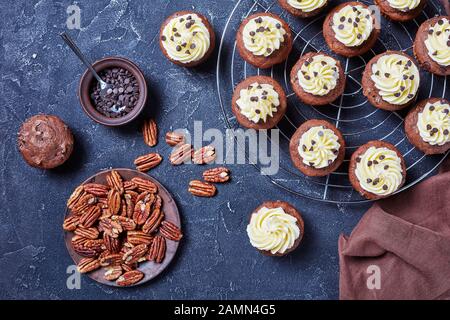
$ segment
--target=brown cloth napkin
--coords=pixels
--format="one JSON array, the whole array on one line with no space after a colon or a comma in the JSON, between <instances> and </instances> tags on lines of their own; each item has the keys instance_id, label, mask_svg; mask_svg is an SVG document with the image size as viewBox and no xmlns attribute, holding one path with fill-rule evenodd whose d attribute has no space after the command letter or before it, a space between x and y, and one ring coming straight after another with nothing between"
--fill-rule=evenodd
<instances>
[{"instance_id":1,"label":"brown cloth napkin","mask_svg":"<svg viewBox=\"0 0 450 320\"><path fill-rule=\"evenodd\" d=\"M450 299L450 156L442 165L440 174L432 177L406 191L392 197L376 202L364 215L349 237L341 235L338 242L340 263L340 299ZM380 278L373 278L379 274ZM376 279L381 280L377 284Z\"/></svg>"}]
</instances>

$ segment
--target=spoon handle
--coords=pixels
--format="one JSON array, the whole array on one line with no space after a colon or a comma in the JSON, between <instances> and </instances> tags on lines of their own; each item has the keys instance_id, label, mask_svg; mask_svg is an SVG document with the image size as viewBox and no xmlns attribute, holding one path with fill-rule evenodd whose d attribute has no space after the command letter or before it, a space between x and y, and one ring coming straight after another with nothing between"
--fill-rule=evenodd
<instances>
[{"instance_id":1,"label":"spoon handle","mask_svg":"<svg viewBox=\"0 0 450 320\"><path fill-rule=\"evenodd\" d=\"M91 64L84 55L78 47L70 36L65 32L64 32L60 34L61 37L69 47L77 56L83 63L92 73L99 83L103 83L104 82L94 69Z\"/></svg>"}]
</instances>

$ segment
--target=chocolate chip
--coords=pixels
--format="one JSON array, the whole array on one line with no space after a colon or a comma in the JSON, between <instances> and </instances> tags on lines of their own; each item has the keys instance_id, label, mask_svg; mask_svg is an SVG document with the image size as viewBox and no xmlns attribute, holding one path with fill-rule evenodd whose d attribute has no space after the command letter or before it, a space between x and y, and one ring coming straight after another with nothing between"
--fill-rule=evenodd
<instances>
[{"instance_id":1,"label":"chocolate chip","mask_svg":"<svg viewBox=\"0 0 450 320\"><path fill-rule=\"evenodd\" d=\"M449 134L449 130L447 129L446 128L443 132L444 135L448 135Z\"/></svg>"},{"instance_id":2,"label":"chocolate chip","mask_svg":"<svg viewBox=\"0 0 450 320\"><path fill-rule=\"evenodd\" d=\"M334 149L332 151L334 155L338 154L338 150ZM360 161L362 159L359 158L358 157L357 160L357 162L361 162ZM360 160L358 161L358 159Z\"/></svg>"},{"instance_id":3,"label":"chocolate chip","mask_svg":"<svg viewBox=\"0 0 450 320\"><path fill-rule=\"evenodd\" d=\"M408 78L408 76L407 75L403 75L403 80L407 80Z\"/></svg>"},{"instance_id":4,"label":"chocolate chip","mask_svg":"<svg viewBox=\"0 0 450 320\"><path fill-rule=\"evenodd\" d=\"M258 109L256 109L255 112L256 114L260 114L262 112Z\"/></svg>"},{"instance_id":5,"label":"chocolate chip","mask_svg":"<svg viewBox=\"0 0 450 320\"><path fill-rule=\"evenodd\" d=\"M178 52L182 50L181 46L179 45L176 46L176 51L178 51Z\"/></svg>"},{"instance_id":6,"label":"chocolate chip","mask_svg":"<svg viewBox=\"0 0 450 320\"><path fill-rule=\"evenodd\" d=\"M441 25L445 24L444 23L444 22L441 18L439 21L438 19L438 24Z\"/></svg>"},{"instance_id":7,"label":"chocolate chip","mask_svg":"<svg viewBox=\"0 0 450 320\"><path fill-rule=\"evenodd\" d=\"M402 65L402 61L400 60L395 64L398 65Z\"/></svg>"},{"instance_id":8,"label":"chocolate chip","mask_svg":"<svg viewBox=\"0 0 450 320\"><path fill-rule=\"evenodd\" d=\"M340 19L340 22L344 22L345 21L345 17L343 15Z\"/></svg>"},{"instance_id":9,"label":"chocolate chip","mask_svg":"<svg viewBox=\"0 0 450 320\"><path fill-rule=\"evenodd\" d=\"M272 51L272 49L271 48L267 48L266 50L268 54L269 52L269 55Z\"/></svg>"},{"instance_id":10,"label":"chocolate chip","mask_svg":"<svg viewBox=\"0 0 450 320\"><path fill-rule=\"evenodd\" d=\"M306 75L305 78L306 80L310 80L312 78L308 75Z\"/></svg>"},{"instance_id":11,"label":"chocolate chip","mask_svg":"<svg viewBox=\"0 0 450 320\"><path fill-rule=\"evenodd\" d=\"M358 26L358 25L355 21L353 24L354 29L355 28L359 27Z\"/></svg>"},{"instance_id":12,"label":"chocolate chip","mask_svg":"<svg viewBox=\"0 0 450 320\"><path fill-rule=\"evenodd\" d=\"M315 145L316 143L316 141L315 140L311 140L311 145Z\"/></svg>"},{"instance_id":13,"label":"chocolate chip","mask_svg":"<svg viewBox=\"0 0 450 320\"><path fill-rule=\"evenodd\" d=\"M177 32L173 35L176 37L181 37L181 34Z\"/></svg>"},{"instance_id":14,"label":"chocolate chip","mask_svg":"<svg viewBox=\"0 0 450 320\"><path fill-rule=\"evenodd\" d=\"M450 40L447 41L447 46L450 47Z\"/></svg>"},{"instance_id":15,"label":"chocolate chip","mask_svg":"<svg viewBox=\"0 0 450 320\"><path fill-rule=\"evenodd\" d=\"M380 71L376 71L375 74L377 76L381 75L380 74Z\"/></svg>"},{"instance_id":16,"label":"chocolate chip","mask_svg":"<svg viewBox=\"0 0 450 320\"><path fill-rule=\"evenodd\" d=\"M377 160L373 160L373 164L375 165L379 164Z\"/></svg>"},{"instance_id":17,"label":"chocolate chip","mask_svg":"<svg viewBox=\"0 0 450 320\"><path fill-rule=\"evenodd\" d=\"M173 27L172 31L175 32L177 32L177 28L175 27Z\"/></svg>"},{"instance_id":18,"label":"chocolate chip","mask_svg":"<svg viewBox=\"0 0 450 320\"><path fill-rule=\"evenodd\" d=\"M251 98L250 96L250 101L255 102L257 102L259 100L257 96L252 96Z\"/></svg>"},{"instance_id":19,"label":"chocolate chip","mask_svg":"<svg viewBox=\"0 0 450 320\"><path fill-rule=\"evenodd\" d=\"M167 37L163 35L162 37L161 35L161 40L164 41L168 40L165 38Z\"/></svg>"},{"instance_id":20,"label":"chocolate chip","mask_svg":"<svg viewBox=\"0 0 450 320\"><path fill-rule=\"evenodd\" d=\"M322 137L324 135L323 131L319 131L318 134L319 137Z\"/></svg>"},{"instance_id":21,"label":"chocolate chip","mask_svg":"<svg viewBox=\"0 0 450 320\"><path fill-rule=\"evenodd\" d=\"M432 35L433 33L433 29L429 29L428 32L429 35Z\"/></svg>"},{"instance_id":22,"label":"chocolate chip","mask_svg":"<svg viewBox=\"0 0 450 320\"><path fill-rule=\"evenodd\" d=\"M400 90L403 91L406 89L405 86L400 86Z\"/></svg>"},{"instance_id":23,"label":"chocolate chip","mask_svg":"<svg viewBox=\"0 0 450 320\"><path fill-rule=\"evenodd\" d=\"M315 164L313 162L309 162L309 165L312 166Z\"/></svg>"},{"instance_id":24,"label":"chocolate chip","mask_svg":"<svg viewBox=\"0 0 450 320\"><path fill-rule=\"evenodd\" d=\"M380 155L379 158L380 160L384 160L385 158L385 156L384 155Z\"/></svg>"},{"instance_id":25,"label":"chocolate chip","mask_svg":"<svg viewBox=\"0 0 450 320\"><path fill-rule=\"evenodd\" d=\"M435 109L435 108L432 104L429 108L430 111L434 111Z\"/></svg>"},{"instance_id":26,"label":"chocolate chip","mask_svg":"<svg viewBox=\"0 0 450 320\"><path fill-rule=\"evenodd\" d=\"M262 27L260 27L255 31L260 32L264 32L265 30L265 28L261 26Z\"/></svg>"},{"instance_id":27,"label":"chocolate chip","mask_svg":"<svg viewBox=\"0 0 450 320\"><path fill-rule=\"evenodd\" d=\"M446 114L449 114L449 109L443 109L442 112Z\"/></svg>"},{"instance_id":28,"label":"chocolate chip","mask_svg":"<svg viewBox=\"0 0 450 320\"><path fill-rule=\"evenodd\" d=\"M321 61L321 65L324 66L328 65L327 64L326 61Z\"/></svg>"},{"instance_id":29,"label":"chocolate chip","mask_svg":"<svg viewBox=\"0 0 450 320\"><path fill-rule=\"evenodd\" d=\"M411 65L412 67L412 61L410 60L408 60L406 64L406 66L410 67Z\"/></svg>"},{"instance_id":30,"label":"chocolate chip","mask_svg":"<svg viewBox=\"0 0 450 320\"><path fill-rule=\"evenodd\" d=\"M306 145L302 145L302 150L304 151L308 150L307 149Z\"/></svg>"},{"instance_id":31,"label":"chocolate chip","mask_svg":"<svg viewBox=\"0 0 450 320\"><path fill-rule=\"evenodd\" d=\"M382 189L383 187L383 190L386 190L384 191L388 190L388 186L387 185L383 185Z\"/></svg>"},{"instance_id":32,"label":"chocolate chip","mask_svg":"<svg viewBox=\"0 0 450 320\"><path fill-rule=\"evenodd\" d=\"M439 36L443 33L441 31L437 31L436 34L438 36Z\"/></svg>"},{"instance_id":33,"label":"chocolate chip","mask_svg":"<svg viewBox=\"0 0 450 320\"><path fill-rule=\"evenodd\" d=\"M369 183L373 182L372 181L372 179L368 178L367 178L366 182Z\"/></svg>"},{"instance_id":34,"label":"chocolate chip","mask_svg":"<svg viewBox=\"0 0 450 320\"><path fill-rule=\"evenodd\" d=\"M361 39L362 37L362 35L358 33L357 36L358 39Z\"/></svg>"},{"instance_id":35,"label":"chocolate chip","mask_svg":"<svg viewBox=\"0 0 450 320\"><path fill-rule=\"evenodd\" d=\"M310 62L309 61L305 61L304 64L305 66L309 66Z\"/></svg>"},{"instance_id":36,"label":"chocolate chip","mask_svg":"<svg viewBox=\"0 0 450 320\"><path fill-rule=\"evenodd\" d=\"M370 167L373 163L370 159L367 163L367 167L368 165Z\"/></svg>"},{"instance_id":37,"label":"chocolate chip","mask_svg":"<svg viewBox=\"0 0 450 320\"><path fill-rule=\"evenodd\" d=\"M390 76L390 73L386 73L383 75L387 78L391 77Z\"/></svg>"},{"instance_id":38,"label":"chocolate chip","mask_svg":"<svg viewBox=\"0 0 450 320\"><path fill-rule=\"evenodd\" d=\"M380 181L379 177L378 179L377 177L375 180L374 178L373 185L377 185Z\"/></svg>"},{"instance_id":39,"label":"chocolate chip","mask_svg":"<svg viewBox=\"0 0 450 320\"><path fill-rule=\"evenodd\" d=\"M394 94L395 97L400 97L401 95L401 93L397 92L395 93Z\"/></svg>"},{"instance_id":40,"label":"chocolate chip","mask_svg":"<svg viewBox=\"0 0 450 320\"><path fill-rule=\"evenodd\" d=\"M316 78L318 76L318 72L314 71L313 74Z\"/></svg>"},{"instance_id":41,"label":"chocolate chip","mask_svg":"<svg viewBox=\"0 0 450 320\"><path fill-rule=\"evenodd\" d=\"M184 18L180 18L179 21L180 23L184 21Z\"/></svg>"},{"instance_id":42,"label":"chocolate chip","mask_svg":"<svg viewBox=\"0 0 450 320\"><path fill-rule=\"evenodd\" d=\"M253 37L254 36L257 34L253 31L251 31L250 30L249 35Z\"/></svg>"},{"instance_id":43,"label":"chocolate chip","mask_svg":"<svg viewBox=\"0 0 450 320\"><path fill-rule=\"evenodd\" d=\"M328 165L330 165L333 161L330 159L328 161Z\"/></svg>"},{"instance_id":44,"label":"chocolate chip","mask_svg":"<svg viewBox=\"0 0 450 320\"><path fill-rule=\"evenodd\" d=\"M186 44L185 42L181 44L182 47L186 47L187 46L187 42Z\"/></svg>"},{"instance_id":45,"label":"chocolate chip","mask_svg":"<svg viewBox=\"0 0 450 320\"><path fill-rule=\"evenodd\" d=\"M357 163L360 163L361 162L361 158L359 157L357 157L356 160Z\"/></svg>"},{"instance_id":46,"label":"chocolate chip","mask_svg":"<svg viewBox=\"0 0 450 320\"><path fill-rule=\"evenodd\" d=\"M347 23L352 23L353 21L351 17L349 17L347 21L349 22Z\"/></svg>"},{"instance_id":47,"label":"chocolate chip","mask_svg":"<svg viewBox=\"0 0 450 320\"><path fill-rule=\"evenodd\" d=\"M190 50L186 50L185 53L189 55L191 54Z\"/></svg>"},{"instance_id":48,"label":"chocolate chip","mask_svg":"<svg viewBox=\"0 0 450 320\"><path fill-rule=\"evenodd\" d=\"M328 88L325 84L323 87L324 90L328 90Z\"/></svg>"},{"instance_id":49,"label":"chocolate chip","mask_svg":"<svg viewBox=\"0 0 450 320\"><path fill-rule=\"evenodd\" d=\"M415 96L412 94L408 94L407 97L409 99L411 99Z\"/></svg>"},{"instance_id":50,"label":"chocolate chip","mask_svg":"<svg viewBox=\"0 0 450 320\"><path fill-rule=\"evenodd\" d=\"M436 51L432 53L433 56L437 56L438 52L439 51Z\"/></svg>"},{"instance_id":51,"label":"chocolate chip","mask_svg":"<svg viewBox=\"0 0 450 320\"><path fill-rule=\"evenodd\" d=\"M259 17L254 20L254 21L259 24L262 23L262 19L263 18Z\"/></svg>"},{"instance_id":52,"label":"chocolate chip","mask_svg":"<svg viewBox=\"0 0 450 320\"><path fill-rule=\"evenodd\" d=\"M313 151L314 149L312 145L309 150L309 151Z\"/></svg>"},{"instance_id":53,"label":"chocolate chip","mask_svg":"<svg viewBox=\"0 0 450 320\"><path fill-rule=\"evenodd\" d=\"M339 30L343 30L344 29L344 25L342 24L341 23L338 27Z\"/></svg>"},{"instance_id":54,"label":"chocolate chip","mask_svg":"<svg viewBox=\"0 0 450 320\"><path fill-rule=\"evenodd\" d=\"M433 128L431 131L431 132L436 133L438 132L438 129L437 128Z\"/></svg>"},{"instance_id":55,"label":"chocolate chip","mask_svg":"<svg viewBox=\"0 0 450 320\"><path fill-rule=\"evenodd\" d=\"M429 124L427 124L426 127L427 130L431 130L432 128L433 127Z\"/></svg>"},{"instance_id":56,"label":"chocolate chip","mask_svg":"<svg viewBox=\"0 0 450 320\"><path fill-rule=\"evenodd\" d=\"M185 19L190 20L192 19L192 16L190 15Z\"/></svg>"},{"instance_id":57,"label":"chocolate chip","mask_svg":"<svg viewBox=\"0 0 450 320\"><path fill-rule=\"evenodd\" d=\"M384 171L385 170L389 169L389 165L385 165L384 167Z\"/></svg>"},{"instance_id":58,"label":"chocolate chip","mask_svg":"<svg viewBox=\"0 0 450 320\"><path fill-rule=\"evenodd\" d=\"M259 83L257 86L257 89L262 89L262 87Z\"/></svg>"},{"instance_id":59,"label":"chocolate chip","mask_svg":"<svg viewBox=\"0 0 450 320\"><path fill-rule=\"evenodd\" d=\"M415 79L414 78L414 75L412 75L408 78L411 80Z\"/></svg>"},{"instance_id":60,"label":"chocolate chip","mask_svg":"<svg viewBox=\"0 0 450 320\"><path fill-rule=\"evenodd\" d=\"M277 29L281 29L281 24L279 23L277 23L276 26Z\"/></svg>"}]
</instances>

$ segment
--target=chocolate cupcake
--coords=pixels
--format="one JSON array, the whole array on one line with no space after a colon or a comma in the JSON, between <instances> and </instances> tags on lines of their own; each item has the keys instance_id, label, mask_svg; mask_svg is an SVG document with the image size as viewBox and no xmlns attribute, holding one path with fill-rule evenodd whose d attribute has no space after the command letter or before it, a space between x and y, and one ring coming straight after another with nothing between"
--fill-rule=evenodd
<instances>
[{"instance_id":1,"label":"chocolate cupcake","mask_svg":"<svg viewBox=\"0 0 450 320\"><path fill-rule=\"evenodd\" d=\"M64 163L71 155L73 148L74 141L72 133L66 124L57 116L40 114L42 115L36 115L30 118L23 123L18 134L18 144L20 152L27 163L31 166L44 169L49 169L54 168Z\"/></svg>"},{"instance_id":2,"label":"chocolate cupcake","mask_svg":"<svg viewBox=\"0 0 450 320\"><path fill-rule=\"evenodd\" d=\"M324 21L323 28L323 34L326 42L330 49L339 54L348 57L352 57L364 54L372 48L376 41L380 32L375 16L368 7L368 6L360 2L346 2L335 7L327 16Z\"/></svg>"},{"instance_id":3,"label":"chocolate cupcake","mask_svg":"<svg viewBox=\"0 0 450 320\"><path fill-rule=\"evenodd\" d=\"M414 19L421 13L426 4L427 4L428 0L374 0L375 3L379 8L382 14L395 21L402 22Z\"/></svg>"},{"instance_id":4,"label":"chocolate cupcake","mask_svg":"<svg viewBox=\"0 0 450 320\"><path fill-rule=\"evenodd\" d=\"M372 105L378 108L391 111L400 110L413 103L417 95L420 84L420 77L419 70L412 58L402 52L396 51L387 51L372 58L367 65L364 71L362 81L363 93Z\"/></svg>"},{"instance_id":5,"label":"chocolate cupcake","mask_svg":"<svg viewBox=\"0 0 450 320\"><path fill-rule=\"evenodd\" d=\"M247 233L251 244L263 254L271 256L284 256L296 249L302 240L304 232L304 222L299 211L296 210L293 206L286 202L282 201L266 201L253 211L250 217L250 221L247 227Z\"/></svg>"},{"instance_id":6,"label":"chocolate cupcake","mask_svg":"<svg viewBox=\"0 0 450 320\"><path fill-rule=\"evenodd\" d=\"M325 176L334 171L341 165L345 157L345 142L341 133L334 125L324 120L313 120L305 121L295 132L290 141L290 154L294 165L304 174L308 176Z\"/></svg>"},{"instance_id":7,"label":"chocolate cupcake","mask_svg":"<svg viewBox=\"0 0 450 320\"><path fill-rule=\"evenodd\" d=\"M232 99L232 110L235 115L238 122L243 126L247 128L258 129L268 129L272 128L278 124L285 114L287 107L287 98L280 84L272 78L265 76L252 76L239 83L234 92Z\"/></svg>"},{"instance_id":8,"label":"chocolate cupcake","mask_svg":"<svg viewBox=\"0 0 450 320\"><path fill-rule=\"evenodd\" d=\"M353 154L350 161L349 170L349 178L352 185L361 195L370 200L374 200L386 197L394 193L404 184L406 175L406 169L405 162L401 154L394 145L383 141L375 140L377 141L371 141L359 147Z\"/></svg>"},{"instance_id":9,"label":"chocolate cupcake","mask_svg":"<svg viewBox=\"0 0 450 320\"><path fill-rule=\"evenodd\" d=\"M291 71L290 78L293 89L299 99L304 103L317 106L330 103L337 99L345 90L346 77L340 62L327 54L322 53L309 52L301 57L294 66Z\"/></svg>"},{"instance_id":10,"label":"chocolate cupcake","mask_svg":"<svg viewBox=\"0 0 450 320\"><path fill-rule=\"evenodd\" d=\"M160 47L164 55L172 62L178 65L186 67L194 67L204 62L213 52L215 44L215 36L214 31L209 22L204 16L198 13L190 11L180 11L173 14L166 19L162 25L160 31Z\"/></svg>"},{"instance_id":11,"label":"chocolate cupcake","mask_svg":"<svg viewBox=\"0 0 450 320\"><path fill-rule=\"evenodd\" d=\"M417 31L413 49L416 58L422 68L434 74L442 76L446 76L450 75L450 16L438 16L424 22Z\"/></svg>"},{"instance_id":12,"label":"chocolate cupcake","mask_svg":"<svg viewBox=\"0 0 450 320\"><path fill-rule=\"evenodd\" d=\"M237 47L240 54L243 59L254 66L260 68L268 68L285 61L293 47L292 35L289 27L285 21L278 16L274 14L264 12L251 15L242 22L237 33Z\"/></svg>"},{"instance_id":13,"label":"chocolate cupcake","mask_svg":"<svg viewBox=\"0 0 450 320\"><path fill-rule=\"evenodd\" d=\"M429 98L420 102L412 109L410 111L405 119L405 132L410 142L416 147L427 155L434 154L442 154L446 152L450 149L450 104L447 100L438 98Z\"/></svg>"},{"instance_id":14,"label":"chocolate cupcake","mask_svg":"<svg viewBox=\"0 0 450 320\"><path fill-rule=\"evenodd\" d=\"M307 0L278 0L280 6L291 14L297 17L305 18L309 18L317 15L325 9L328 3L328 0L311 0L305 1Z\"/></svg>"}]
</instances>

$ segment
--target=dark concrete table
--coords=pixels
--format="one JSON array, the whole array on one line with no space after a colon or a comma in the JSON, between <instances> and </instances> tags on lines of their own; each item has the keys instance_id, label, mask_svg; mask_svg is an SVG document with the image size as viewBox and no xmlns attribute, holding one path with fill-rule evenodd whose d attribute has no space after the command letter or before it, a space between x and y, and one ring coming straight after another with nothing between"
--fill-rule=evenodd
<instances>
[{"instance_id":1,"label":"dark concrete table","mask_svg":"<svg viewBox=\"0 0 450 320\"><path fill-rule=\"evenodd\" d=\"M187 191L188 180L201 176L202 168L193 166L173 167L166 161L151 173L172 192L180 208L185 236L175 261L161 276L146 285L126 290L115 289L95 283L86 277L82 277L81 290L68 290L66 269L72 262L65 248L61 226L65 210L65 202L72 189L93 173L108 167L132 167L133 159L146 151L137 122L123 128L108 128L92 122L81 110L76 93L79 77L85 69L58 37L58 33L65 30L66 10L71 1L44 0L2 1L1 7L0 30L1 105L0 110L1 163L0 168L0 298L63 299L301 299L334 299L338 297L338 269L337 240L340 233L349 233L368 206L326 204L291 196L271 184L250 165L231 166L234 182L219 187L219 195L212 199L193 198ZM142 69L150 83L151 93L146 111L156 117L163 133L173 128L192 127L194 120L202 120L205 128L225 129L216 94L215 79L216 57L197 70L189 70L175 66L162 57L158 43L158 31L163 18L177 10L194 8L208 17L219 36L235 1L217 0L201 1L133 0L79 0L82 22L80 31L70 31L81 48L93 59L111 55L125 56L136 62ZM302 211L306 225L304 242L295 253L285 258L277 259L263 256L251 247L245 231L250 211L266 199L282 199L290 202ZM48 113L60 116L73 130L76 140L75 152L69 162L56 170L42 171L27 167L16 148L16 133L23 120L37 113ZM169 148L161 141L157 148L167 160Z\"/></svg>"}]
</instances>

